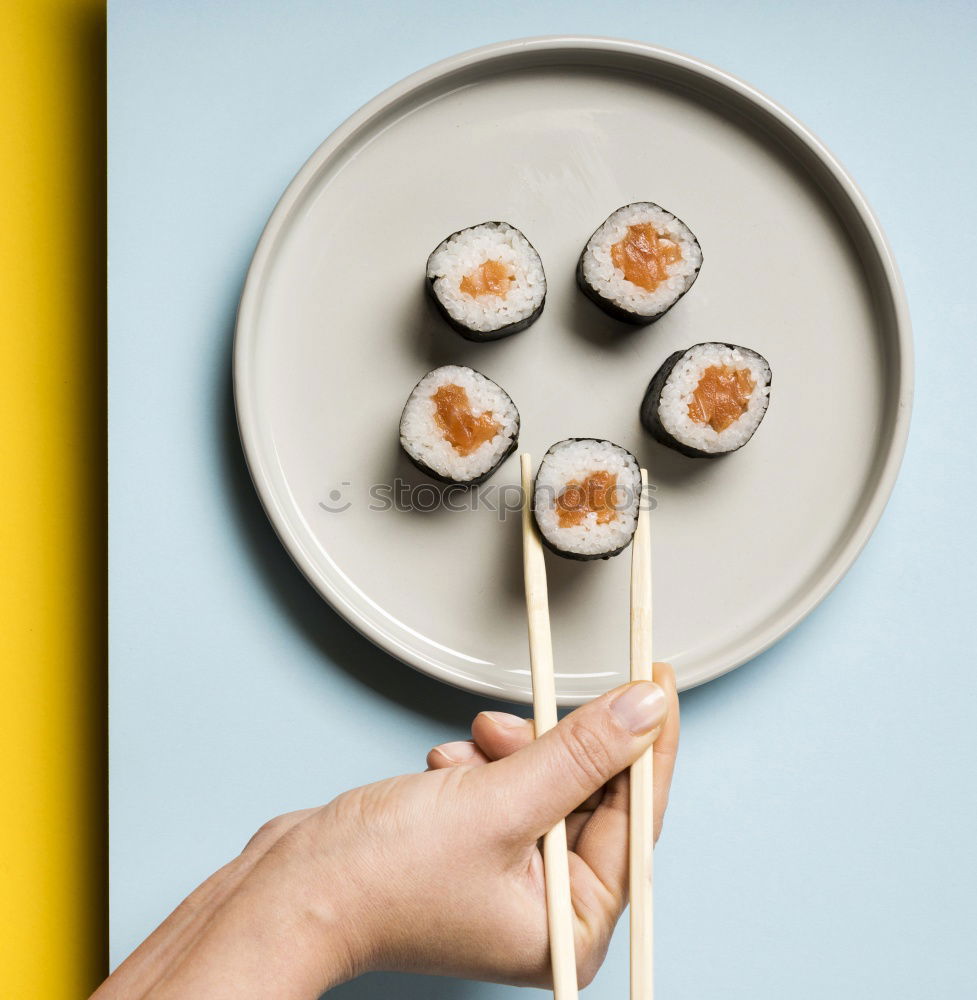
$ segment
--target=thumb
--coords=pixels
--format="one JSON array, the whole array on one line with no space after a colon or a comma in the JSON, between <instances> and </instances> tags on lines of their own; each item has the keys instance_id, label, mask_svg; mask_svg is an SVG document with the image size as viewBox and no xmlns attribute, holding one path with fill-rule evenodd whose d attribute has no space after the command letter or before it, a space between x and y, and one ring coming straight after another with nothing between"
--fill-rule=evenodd
<instances>
[{"instance_id":1,"label":"thumb","mask_svg":"<svg viewBox=\"0 0 977 1000\"><path fill-rule=\"evenodd\" d=\"M509 827L534 838L541 836L617 774L632 764L653 742L667 714L667 698L662 688L650 681L639 681L616 688L565 717L557 726L515 753L484 768L484 779L494 785L500 799L506 803L511 813Z\"/></svg>"}]
</instances>

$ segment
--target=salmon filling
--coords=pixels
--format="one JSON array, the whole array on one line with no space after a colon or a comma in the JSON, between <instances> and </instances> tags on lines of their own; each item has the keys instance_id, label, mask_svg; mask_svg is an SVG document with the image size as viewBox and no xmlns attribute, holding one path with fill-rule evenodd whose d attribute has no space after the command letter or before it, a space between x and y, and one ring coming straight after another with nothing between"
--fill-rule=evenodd
<instances>
[{"instance_id":1,"label":"salmon filling","mask_svg":"<svg viewBox=\"0 0 977 1000\"><path fill-rule=\"evenodd\" d=\"M605 524L614 520L617 515L616 503L617 485L617 475L604 471L597 471L586 477L583 482L572 481L567 484L556 500L556 510L560 527L565 528L577 526L591 513L595 513L597 524Z\"/></svg>"},{"instance_id":2,"label":"salmon filling","mask_svg":"<svg viewBox=\"0 0 977 1000\"><path fill-rule=\"evenodd\" d=\"M678 245L662 237L650 223L629 225L626 237L611 246L611 259L615 267L622 271L628 281L648 291L654 291L668 276L668 267L682 259L681 249Z\"/></svg>"},{"instance_id":3,"label":"salmon filling","mask_svg":"<svg viewBox=\"0 0 977 1000\"><path fill-rule=\"evenodd\" d=\"M500 424L495 421L491 412L487 411L477 415L472 412L468 395L464 387L454 384L446 384L439 387L431 397L435 404L435 421L443 433L444 438L461 456L468 456L483 444L493 439L501 430Z\"/></svg>"},{"instance_id":4,"label":"salmon filling","mask_svg":"<svg viewBox=\"0 0 977 1000\"><path fill-rule=\"evenodd\" d=\"M721 432L733 424L747 411L755 386L755 381L748 369L735 369L726 365L712 365L704 371L696 388L693 392L688 408L689 417L695 422L709 425L717 432Z\"/></svg>"},{"instance_id":5,"label":"salmon filling","mask_svg":"<svg viewBox=\"0 0 977 1000\"><path fill-rule=\"evenodd\" d=\"M486 295L496 295L504 299L509 291L510 283L515 280L515 276L502 261L490 259L485 261L477 268L463 277L459 285L459 289L462 293L474 298Z\"/></svg>"}]
</instances>

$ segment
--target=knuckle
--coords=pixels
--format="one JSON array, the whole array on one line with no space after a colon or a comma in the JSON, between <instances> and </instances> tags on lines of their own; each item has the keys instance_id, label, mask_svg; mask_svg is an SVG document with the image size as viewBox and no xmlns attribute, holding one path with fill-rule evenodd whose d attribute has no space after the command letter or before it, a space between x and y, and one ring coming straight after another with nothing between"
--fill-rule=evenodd
<instances>
[{"instance_id":1,"label":"knuckle","mask_svg":"<svg viewBox=\"0 0 977 1000\"><path fill-rule=\"evenodd\" d=\"M585 922L582 940L578 939L576 951L578 986L583 988L591 984L602 966L606 956L614 923L607 923L606 914L602 917L598 917L594 923Z\"/></svg>"},{"instance_id":2,"label":"knuckle","mask_svg":"<svg viewBox=\"0 0 977 1000\"><path fill-rule=\"evenodd\" d=\"M400 836L416 818L416 797L406 792L404 776L388 779L341 793L328 805L329 813L334 823L357 837L375 839L384 835L395 837ZM440 773L447 776L457 769L449 769Z\"/></svg>"},{"instance_id":3,"label":"knuckle","mask_svg":"<svg viewBox=\"0 0 977 1000\"><path fill-rule=\"evenodd\" d=\"M581 989L587 987L593 982L601 968L606 957L607 943L603 943L597 950L591 950L584 954L578 963L578 984Z\"/></svg>"},{"instance_id":4,"label":"knuckle","mask_svg":"<svg viewBox=\"0 0 977 1000\"><path fill-rule=\"evenodd\" d=\"M589 956L583 959L578 968L578 984L581 989L590 985L596 977L600 967L600 962L591 961Z\"/></svg>"},{"instance_id":5,"label":"knuckle","mask_svg":"<svg viewBox=\"0 0 977 1000\"><path fill-rule=\"evenodd\" d=\"M292 823L288 814L284 814L275 817L262 824L245 846L244 850L262 850L279 840L290 827Z\"/></svg>"},{"instance_id":6,"label":"knuckle","mask_svg":"<svg viewBox=\"0 0 977 1000\"><path fill-rule=\"evenodd\" d=\"M257 835L267 840L278 840L283 834L291 825L291 818L287 815L281 815L273 818L264 823L258 830Z\"/></svg>"},{"instance_id":7,"label":"knuckle","mask_svg":"<svg viewBox=\"0 0 977 1000\"><path fill-rule=\"evenodd\" d=\"M568 765L572 770L574 779L583 787L594 788L601 786L607 779L610 773L610 755L605 743L600 734L585 724L574 722L563 729L563 741Z\"/></svg>"},{"instance_id":8,"label":"knuckle","mask_svg":"<svg viewBox=\"0 0 977 1000\"><path fill-rule=\"evenodd\" d=\"M329 807L330 811L337 822L350 825L355 827L359 826L370 827L379 821L382 810L382 805L378 800L379 796L372 796L366 793L366 788L355 788L342 793L330 802Z\"/></svg>"}]
</instances>

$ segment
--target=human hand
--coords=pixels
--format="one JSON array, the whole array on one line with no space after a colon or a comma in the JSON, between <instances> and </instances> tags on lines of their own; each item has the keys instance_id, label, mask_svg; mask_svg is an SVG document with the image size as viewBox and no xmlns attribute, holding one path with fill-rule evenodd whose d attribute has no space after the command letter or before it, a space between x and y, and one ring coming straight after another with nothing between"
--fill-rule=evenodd
<instances>
[{"instance_id":1,"label":"human hand","mask_svg":"<svg viewBox=\"0 0 977 1000\"><path fill-rule=\"evenodd\" d=\"M104 985L95 997L252 997L313 998L332 985L371 969L427 972L526 985L549 985L550 969L540 837L566 815L579 983L589 983L598 969L627 896L628 783L625 769L655 740L656 839L665 808L677 748L679 719L673 672L667 664L655 664L655 681L622 686L570 714L540 740L532 740L532 725L513 716L481 713L472 726L472 742L445 744L428 754L429 771L396 777L347 792L323 807L280 816L261 829L239 858L202 885Z\"/></svg>"}]
</instances>

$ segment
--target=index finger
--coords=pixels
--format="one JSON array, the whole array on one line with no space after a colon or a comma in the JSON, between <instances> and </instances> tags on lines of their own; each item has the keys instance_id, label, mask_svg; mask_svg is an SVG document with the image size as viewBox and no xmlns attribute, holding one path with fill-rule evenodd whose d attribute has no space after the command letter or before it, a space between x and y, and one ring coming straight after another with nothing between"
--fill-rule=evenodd
<instances>
[{"instance_id":1,"label":"index finger","mask_svg":"<svg viewBox=\"0 0 977 1000\"><path fill-rule=\"evenodd\" d=\"M629 785L627 773L623 772L607 785L601 802L580 832L575 849L610 895L613 904L619 911L624 905L627 897L628 881ZM668 715L654 743L654 808L656 841L660 831L669 793L679 739L679 707L673 668L667 663L654 663L653 680L664 690L668 703Z\"/></svg>"},{"instance_id":2,"label":"index finger","mask_svg":"<svg viewBox=\"0 0 977 1000\"><path fill-rule=\"evenodd\" d=\"M669 663L655 663L653 670L653 678L666 692L669 703L669 712L661 731L653 746L654 761L653 774L654 804L654 838L656 843L660 835L668 802L673 774L679 745L680 729L680 708L674 671Z\"/></svg>"}]
</instances>

